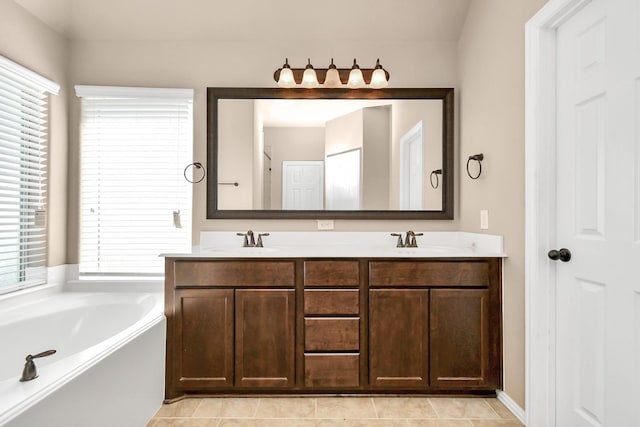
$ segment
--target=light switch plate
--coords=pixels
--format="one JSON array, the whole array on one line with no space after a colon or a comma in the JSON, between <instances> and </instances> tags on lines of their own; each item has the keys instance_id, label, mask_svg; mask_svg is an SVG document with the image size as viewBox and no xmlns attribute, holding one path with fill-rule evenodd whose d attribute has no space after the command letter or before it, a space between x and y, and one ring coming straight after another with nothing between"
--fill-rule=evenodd
<instances>
[{"instance_id":1,"label":"light switch plate","mask_svg":"<svg viewBox=\"0 0 640 427\"><path fill-rule=\"evenodd\" d=\"M489 217L488 210L481 210L480 213L480 229L484 229L485 230L489 228Z\"/></svg>"},{"instance_id":2,"label":"light switch plate","mask_svg":"<svg viewBox=\"0 0 640 427\"><path fill-rule=\"evenodd\" d=\"M317 220L317 226L318 230L333 230L334 228L334 221L332 220Z\"/></svg>"}]
</instances>

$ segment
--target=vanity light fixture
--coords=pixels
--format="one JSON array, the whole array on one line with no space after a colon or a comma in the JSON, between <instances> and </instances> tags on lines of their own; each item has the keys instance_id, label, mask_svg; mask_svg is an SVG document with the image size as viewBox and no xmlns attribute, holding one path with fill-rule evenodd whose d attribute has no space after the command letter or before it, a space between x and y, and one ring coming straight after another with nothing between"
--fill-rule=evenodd
<instances>
[{"instance_id":1,"label":"vanity light fixture","mask_svg":"<svg viewBox=\"0 0 640 427\"><path fill-rule=\"evenodd\" d=\"M296 83L293 72L288 62L288 58L286 58L285 63L279 71L280 71L277 81L278 86L285 88L290 88L295 87Z\"/></svg>"},{"instance_id":2,"label":"vanity light fixture","mask_svg":"<svg viewBox=\"0 0 640 427\"><path fill-rule=\"evenodd\" d=\"M364 77L361 70L357 63L354 57L353 65L350 72L348 81L347 86L352 89L356 89L365 87Z\"/></svg>"},{"instance_id":3,"label":"vanity light fixture","mask_svg":"<svg viewBox=\"0 0 640 427\"><path fill-rule=\"evenodd\" d=\"M340 75L338 70L334 63L332 58L328 69L327 70L325 79L323 85L327 88L336 88L342 86L342 83L340 79Z\"/></svg>"},{"instance_id":4,"label":"vanity light fixture","mask_svg":"<svg viewBox=\"0 0 640 427\"><path fill-rule=\"evenodd\" d=\"M315 88L322 85L326 88L337 88L345 85L349 88L354 89L369 87L373 89L380 89L388 86L389 74L382 66L379 59L376 62L375 68L364 69L359 67L355 58L351 68L337 68L332 59L328 68L324 69L315 69L312 65L309 58L306 68L291 68L286 58L284 65L274 72L274 79L280 88L293 88L299 85L305 88Z\"/></svg>"},{"instance_id":5,"label":"vanity light fixture","mask_svg":"<svg viewBox=\"0 0 640 427\"><path fill-rule=\"evenodd\" d=\"M385 71L381 65L379 59L377 59L375 68L372 74L370 85L371 88L376 89L384 88L388 85L387 76Z\"/></svg>"},{"instance_id":6,"label":"vanity light fixture","mask_svg":"<svg viewBox=\"0 0 640 427\"><path fill-rule=\"evenodd\" d=\"M319 86L317 75L313 67L310 62L310 57L304 71L301 85L305 88L312 89L310 88L315 88Z\"/></svg>"}]
</instances>

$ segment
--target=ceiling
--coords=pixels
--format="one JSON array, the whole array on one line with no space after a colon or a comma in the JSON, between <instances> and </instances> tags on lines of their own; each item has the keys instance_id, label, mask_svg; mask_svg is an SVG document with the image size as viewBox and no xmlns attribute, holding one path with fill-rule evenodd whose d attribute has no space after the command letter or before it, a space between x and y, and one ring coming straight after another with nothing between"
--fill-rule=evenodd
<instances>
[{"instance_id":1,"label":"ceiling","mask_svg":"<svg viewBox=\"0 0 640 427\"><path fill-rule=\"evenodd\" d=\"M72 40L103 41L187 41L191 40L226 41L246 41L263 40L284 41L296 38L308 41L421 41L430 42L457 41L471 0L325 0L318 2L294 0L14 0L54 30Z\"/></svg>"}]
</instances>

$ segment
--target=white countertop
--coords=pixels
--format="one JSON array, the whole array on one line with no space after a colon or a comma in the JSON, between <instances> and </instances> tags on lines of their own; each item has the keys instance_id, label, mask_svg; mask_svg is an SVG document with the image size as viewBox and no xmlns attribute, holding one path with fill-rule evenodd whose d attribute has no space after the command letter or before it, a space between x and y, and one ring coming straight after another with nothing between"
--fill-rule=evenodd
<instances>
[{"instance_id":1,"label":"white countertop","mask_svg":"<svg viewBox=\"0 0 640 427\"><path fill-rule=\"evenodd\" d=\"M424 236L416 236L418 248L396 248L397 237L391 236L389 232L271 232L264 230L253 230L256 241L259 233L270 232L269 236L263 237L264 247L242 247L244 238L233 232L201 232L201 244L190 253L162 254L166 257L227 258L383 258L451 258L506 257L503 248L503 236L461 232L424 232Z\"/></svg>"}]
</instances>

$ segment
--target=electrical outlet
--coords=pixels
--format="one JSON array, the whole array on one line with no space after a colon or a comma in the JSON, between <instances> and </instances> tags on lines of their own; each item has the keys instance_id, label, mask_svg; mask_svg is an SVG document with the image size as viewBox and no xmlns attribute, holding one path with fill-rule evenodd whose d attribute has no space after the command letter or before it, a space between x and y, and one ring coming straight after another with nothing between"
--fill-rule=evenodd
<instances>
[{"instance_id":1,"label":"electrical outlet","mask_svg":"<svg viewBox=\"0 0 640 427\"><path fill-rule=\"evenodd\" d=\"M317 226L318 230L333 230L334 228L334 221L332 220L317 220Z\"/></svg>"},{"instance_id":2,"label":"electrical outlet","mask_svg":"<svg viewBox=\"0 0 640 427\"><path fill-rule=\"evenodd\" d=\"M484 230L489 229L489 217L488 210L481 210L480 213L480 229Z\"/></svg>"}]
</instances>

